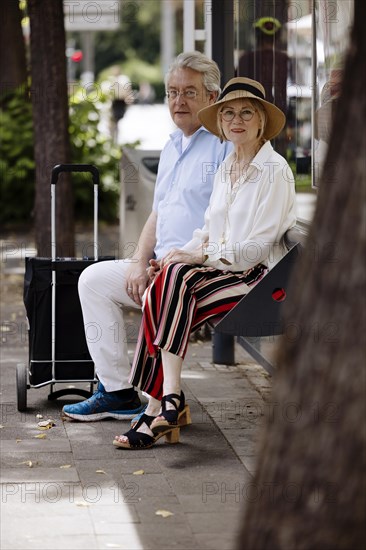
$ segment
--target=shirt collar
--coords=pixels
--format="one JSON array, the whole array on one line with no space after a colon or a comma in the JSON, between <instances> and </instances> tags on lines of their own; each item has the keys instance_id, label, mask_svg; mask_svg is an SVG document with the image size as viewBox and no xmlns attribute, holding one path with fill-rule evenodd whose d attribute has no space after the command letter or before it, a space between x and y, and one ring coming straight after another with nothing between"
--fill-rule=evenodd
<instances>
[{"instance_id":1,"label":"shirt collar","mask_svg":"<svg viewBox=\"0 0 366 550\"><path fill-rule=\"evenodd\" d=\"M252 165L258 166L258 164L261 164L265 162L269 155L273 150L273 148L270 142L271 141L266 141L255 156L251 161L249 164ZM230 164L235 157L235 152L233 149L232 152L226 157L225 162L225 163Z\"/></svg>"},{"instance_id":2,"label":"shirt collar","mask_svg":"<svg viewBox=\"0 0 366 550\"><path fill-rule=\"evenodd\" d=\"M178 129L177 130L170 134L170 138L178 152L181 152L181 143L183 134L182 130ZM190 136L192 141L203 131L209 133L207 129L202 126L197 129L195 133Z\"/></svg>"},{"instance_id":3,"label":"shirt collar","mask_svg":"<svg viewBox=\"0 0 366 550\"><path fill-rule=\"evenodd\" d=\"M273 148L270 142L271 141L266 141L252 160L250 164L254 164L258 165L259 164L263 164L269 155L273 150Z\"/></svg>"}]
</instances>

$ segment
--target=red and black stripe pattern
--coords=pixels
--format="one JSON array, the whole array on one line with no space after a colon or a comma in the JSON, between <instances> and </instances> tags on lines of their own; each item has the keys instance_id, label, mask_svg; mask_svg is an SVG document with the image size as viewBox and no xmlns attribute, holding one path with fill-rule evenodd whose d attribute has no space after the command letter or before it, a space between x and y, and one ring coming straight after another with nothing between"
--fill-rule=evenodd
<instances>
[{"instance_id":1,"label":"red and black stripe pattern","mask_svg":"<svg viewBox=\"0 0 366 550\"><path fill-rule=\"evenodd\" d=\"M190 333L196 330L211 318L218 318L230 311L249 290L253 286L261 280L268 270L266 266L260 264L245 272L222 271L214 268L177 263L166 266L147 290L142 320L131 373L131 383L157 399L162 398L163 371L161 361L160 348L183 358L186 354Z\"/></svg>"}]
</instances>

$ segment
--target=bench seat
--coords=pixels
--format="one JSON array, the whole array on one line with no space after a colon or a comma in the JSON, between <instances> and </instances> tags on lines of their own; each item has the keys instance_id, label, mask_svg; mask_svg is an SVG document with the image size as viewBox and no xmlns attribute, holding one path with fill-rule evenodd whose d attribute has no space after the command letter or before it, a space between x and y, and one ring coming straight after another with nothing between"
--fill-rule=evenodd
<instances>
[{"instance_id":1,"label":"bench seat","mask_svg":"<svg viewBox=\"0 0 366 550\"><path fill-rule=\"evenodd\" d=\"M233 309L220 319L215 319L209 323L213 330L213 363L234 364L234 336L238 337L239 342L249 354L272 375L275 367L260 353L260 338L267 336L274 336L284 333L283 312L283 307L287 300L291 300L293 292L290 285L290 275L307 237L307 226L300 222L294 227L287 231L283 238L288 251L285 255L248 294L244 296Z\"/></svg>"}]
</instances>

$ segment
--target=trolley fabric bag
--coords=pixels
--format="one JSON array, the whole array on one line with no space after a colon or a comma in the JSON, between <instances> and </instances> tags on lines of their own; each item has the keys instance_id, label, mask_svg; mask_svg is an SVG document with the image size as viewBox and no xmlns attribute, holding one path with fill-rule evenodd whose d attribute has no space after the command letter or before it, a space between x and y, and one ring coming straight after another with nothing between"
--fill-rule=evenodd
<instances>
[{"instance_id":1,"label":"trolley fabric bag","mask_svg":"<svg viewBox=\"0 0 366 550\"><path fill-rule=\"evenodd\" d=\"M113 256L98 258L98 236L97 232L98 212L98 195L99 173L96 167L91 165L57 165L52 169L51 192L51 240L52 258L27 257L24 284L24 300L29 326L29 381L31 386L41 386L58 382L96 381L94 365L89 353L86 340L82 312L78 292L78 281L81 273L88 266L99 261L115 259ZM55 188L60 172L91 172L94 184L94 257L81 259L56 257L55 198ZM80 393L70 389L67 393ZM63 389L62 394L67 392Z\"/></svg>"}]
</instances>

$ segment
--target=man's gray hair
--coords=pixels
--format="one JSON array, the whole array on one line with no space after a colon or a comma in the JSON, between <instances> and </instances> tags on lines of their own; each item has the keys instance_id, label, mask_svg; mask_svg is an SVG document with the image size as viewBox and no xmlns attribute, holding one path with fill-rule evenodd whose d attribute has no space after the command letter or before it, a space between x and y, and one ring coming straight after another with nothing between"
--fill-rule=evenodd
<instances>
[{"instance_id":1,"label":"man's gray hair","mask_svg":"<svg viewBox=\"0 0 366 550\"><path fill-rule=\"evenodd\" d=\"M165 85L167 88L168 81L172 73L178 69L190 68L202 74L203 84L207 91L216 91L220 95L220 71L217 63L202 53L197 51L191 52L183 52L177 56L170 66L165 77Z\"/></svg>"}]
</instances>

